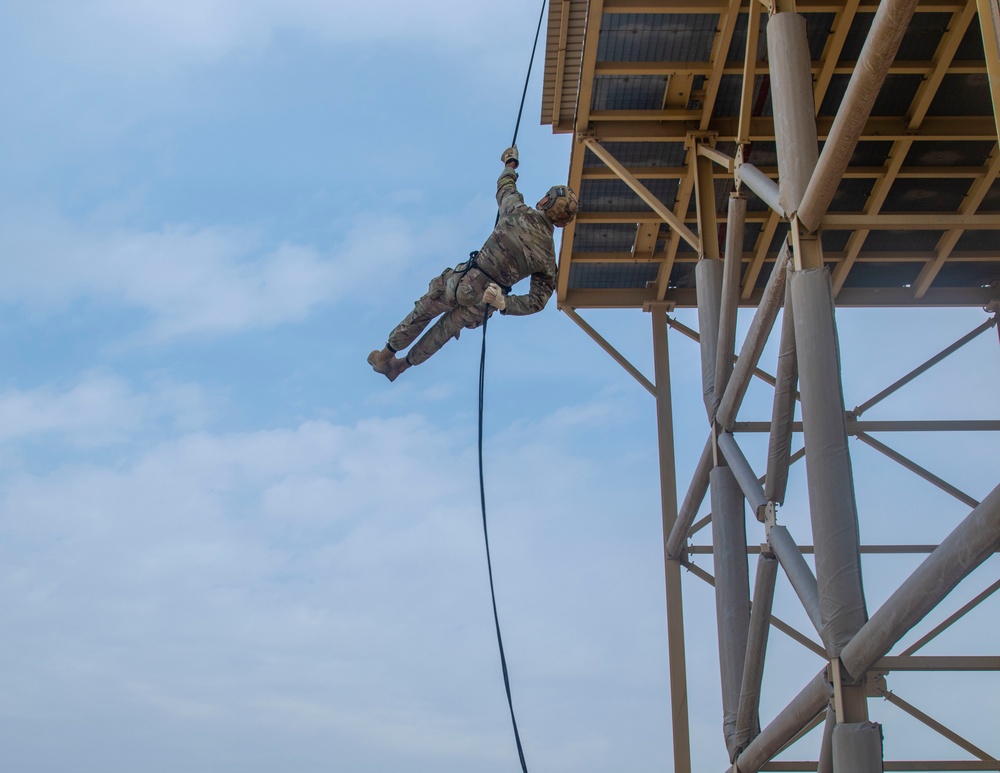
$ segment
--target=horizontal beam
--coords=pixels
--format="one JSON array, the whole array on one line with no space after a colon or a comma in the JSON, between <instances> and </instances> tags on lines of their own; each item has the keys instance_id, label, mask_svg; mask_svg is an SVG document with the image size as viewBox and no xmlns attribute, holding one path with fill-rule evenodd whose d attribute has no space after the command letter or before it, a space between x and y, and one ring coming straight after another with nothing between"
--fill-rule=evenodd
<instances>
[{"instance_id":1,"label":"horizontal beam","mask_svg":"<svg viewBox=\"0 0 1000 773\"><path fill-rule=\"evenodd\" d=\"M1000 431L1000 420L925 420L903 421L851 421L848 417L847 422L848 435L860 432L899 432L962 431ZM770 422L762 421L735 422L733 432L751 432L762 433L770 431ZM802 432L802 422L794 422L793 431Z\"/></svg>"},{"instance_id":2,"label":"horizontal beam","mask_svg":"<svg viewBox=\"0 0 1000 773\"><path fill-rule=\"evenodd\" d=\"M901 771L911 771L915 773L927 771L997 771L997 766L990 762L975 760L971 761L965 760L925 760L919 761L904 760L900 761L883 761L882 770L886 773ZM786 761L782 760L769 762L759 768L760 771L784 771L789 772L808 771L813 772L817 770L817 761Z\"/></svg>"},{"instance_id":3,"label":"horizontal beam","mask_svg":"<svg viewBox=\"0 0 1000 773\"><path fill-rule=\"evenodd\" d=\"M869 118L860 137L860 141L890 141L906 139L916 141L996 141L996 128L992 117L975 116L963 117L932 116L925 118L918 130L911 130L906 118L877 116ZM602 142L619 141L683 141L689 132L698 129L693 119L690 126L685 122L665 119L661 110L648 111L600 111L591 114L594 136ZM722 140L737 137L739 118L719 117L713 119L707 130L716 133ZM775 139L773 119L769 117L751 118L750 131L752 140L757 141ZM818 117L817 122L818 139L825 140L834 120L828 117Z\"/></svg>"},{"instance_id":4,"label":"horizontal beam","mask_svg":"<svg viewBox=\"0 0 1000 773\"><path fill-rule=\"evenodd\" d=\"M924 179L928 180L951 179L979 179L982 175L982 168L977 166L911 166L901 168L895 175L896 179ZM638 179L683 179L689 172L688 167L639 166L627 167L628 172ZM885 175L885 168L878 166L850 167L843 174L844 179L876 179ZM582 174L584 180L596 180L619 179L611 169L603 167L585 167ZM720 167L716 169L713 176L718 180L732 178L732 173ZM778 170L776 166L757 167L770 178L778 177Z\"/></svg>"},{"instance_id":5,"label":"horizontal beam","mask_svg":"<svg viewBox=\"0 0 1000 773\"><path fill-rule=\"evenodd\" d=\"M710 75L713 71L712 64L708 62L668 61L626 61L622 62L598 62L595 67L595 75L631 76L636 75ZM927 75L933 72L935 68L934 62L926 61L896 61L889 69L889 74L912 75ZM948 74L969 74L978 75L988 73L984 61L972 61L955 61L948 67ZM856 61L844 60L831 69L834 74L850 75L858 65ZM722 68L722 75L743 75L743 63L731 62ZM768 62L757 62L754 74L769 74ZM824 66L822 61L814 61L811 68L814 76L819 74Z\"/></svg>"},{"instance_id":6,"label":"horizontal beam","mask_svg":"<svg viewBox=\"0 0 1000 773\"><path fill-rule=\"evenodd\" d=\"M871 671L995 671L1000 670L1000 656L887 656L882 658L872 667Z\"/></svg>"},{"instance_id":7,"label":"horizontal beam","mask_svg":"<svg viewBox=\"0 0 1000 773\"><path fill-rule=\"evenodd\" d=\"M867 214L863 212L843 212L824 216L821 227L828 230L921 230L944 231L958 228L976 230L1000 230L1000 213L966 215L937 212L915 214L893 213ZM649 221L650 211L585 211L577 214L575 222L585 224L634 224L641 221ZM770 217L770 212L747 213L746 222L765 223ZM690 216L683 220L696 225L697 217ZM690 238L697 239L693 233Z\"/></svg>"},{"instance_id":8,"label":"horizontal beam","mask_svg":"<svg viewBox=\"0 0 1000 773\"><path fill-rule=\"evenodd\" d=\"M603 11L607 14L625 14L648 13L680 14L685 13L701 14L724 11L728 6L727 0L604 0ZM795 8L798 13L835 13L842 10L843 4L837 0L796 0ZM960 0L926 0L918 5L918 12L955 12L964 8L965 4ZM875 0L865 0L858 5L858 12L871 13L877 11L879 3Z\"/></svg>"},{"instance_id":9,"label":"horizontal beam","mask_svg":"<svg viewBox=\"0 0 1000 773\"><path fill-rule=\"evenodd\" d=\"M898 555L903 554L928 554L938 547L936 544L893 545L887 544L860 545L860 552L864 554ZM687 552L691 554L712 554L713 549L712 545L691 545L687 547ZM760 553L761 549L760 545L747 545L747 554L752 555ZM802 554L813 554L815 550L813 545L805 545L798 548ZM1000 552L999 546L996 552Z\"/></svg>"},{"instance_id":10,"label":"horizontal beam","mask_svg":"<svg viewBox=\"0 0 1000 773\"><path fill-rule=\"evenodd\" d=\"M972 214L968 215L936 212L916 213L891 213L881 212L876 214L854 213L838 213L825 215L822 219L822 227L826 229L841 230L947 230L955 228L978 230L993 230L1000 229L1000 214Z\"/></svg>"},{"instance_id":11,"label":"horizontal beam","mask_svg":"<svg viewBox=\"0 0 1000 773\"><path fill-rule=\"evenodd\" d=\"M920 299L915 298L912 288L843 288L837 298L837 307L877 308L916 307L985 307L1000 299L1000 288L932 288ZM682 308L695 308L697 304L694 288L672 289L667 291L664 298L657 298L656 288L596 289L570 289L558 301L559 308L566 306L579 309L596 308L610 309L643 308L646 304L663 301L671 302ZM748 307L758 305L761 289L755 289L748 298L741 298L741 305Z\"/></svg>"}]
</instances>

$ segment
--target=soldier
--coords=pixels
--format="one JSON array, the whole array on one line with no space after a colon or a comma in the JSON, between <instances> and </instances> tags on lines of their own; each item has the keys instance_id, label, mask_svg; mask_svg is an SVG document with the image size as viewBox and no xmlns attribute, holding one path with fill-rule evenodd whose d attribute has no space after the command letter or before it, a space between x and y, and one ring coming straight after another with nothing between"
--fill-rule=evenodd
<instances>
[{"instance_id":1,"label":"soldier","mask_svg":"<svg viewBox=\"0 0 1000 773\"><path fill-rule=\"evenodd\" d=\"M407 368L424 362L464 328L473 329L482 325L487 314L497 309L504 315L525 315L538 312L545 306L556 287L556 263L553 237L554 227L563 227L572 221L577 210L577 197L568 186L553 186L534 208L527 206L516 187L518 156L516 146L506 149L500 158L505 166L497 182L498 221L493 232L480 251L471 255L470 260L444 272L430 282L428 292L415 302L414 309L391 333L384 349L371 352L367 360L375 370L393 381ZM531 276L528 295L509 295L511 287L522 279ZM394 355L410 345L432 320L441 317L402 359Z\"/></svg>"}]
</instances>

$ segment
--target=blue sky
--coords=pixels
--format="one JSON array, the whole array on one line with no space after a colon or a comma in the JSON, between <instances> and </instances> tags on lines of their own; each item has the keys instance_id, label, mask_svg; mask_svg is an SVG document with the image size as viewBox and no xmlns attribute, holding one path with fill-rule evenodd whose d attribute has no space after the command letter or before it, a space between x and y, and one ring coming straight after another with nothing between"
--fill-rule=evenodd
<instances>
[{"instance_id":1,"label":"blue sky","mask_svg":"<svg viewBox=\"0 0 1000 773\"><path fill-rule=\"evenodd\" d=\"M0 629L0 762L19 773L50 771L508 771L517 767L496 653L479 519L475 447L479 332L470 332L391 385L364 362L435 274L482 244L493 223L499 156L512 134L538 9L535 4L366 2L191 0L48 1L4 6L0 138ZM495 575L519 722L530 769L557 771L663 770L670 756L654 409L650 397L552 305L535 317L500 320L490 326L486 428L487 479ZM975 311L841 314L847 403L855 405L984 319ZM918 542L941 539L965 508L861 448L854 453L866 542L898 540L901 519ZM1000 349L992 331L955 357L957 368L913 385L871 418L996 418ZM724 768L711 595L687 576L691 594L689 638L695 759ZM996 484L995 439L962 437L951 447L913 435L894 444L979 498ZM520 127L521 187L530 202L566 175L571 141L539 127L540 59ZM694 344L671 335L681 492L707 433ZM638 312L584 314L645 372L651 373L650 320ZM820 665L775 634L776 648L793 694ZM784 521L803 545L810 540L798 468ZM766 419L770 397L754 387L742 418ZM915 561L884 571L888 588L868 590L872 609ZM973 618L968 640L980 644L996 633L992 617ZM913 749L915 732L906 722L886 743ZM970 597L996 576L995 558L984 567ZM991 737L972 717L970 736L984 746ZM783 686L765 697L778 707Z\"/></svg>"}]
</instances>

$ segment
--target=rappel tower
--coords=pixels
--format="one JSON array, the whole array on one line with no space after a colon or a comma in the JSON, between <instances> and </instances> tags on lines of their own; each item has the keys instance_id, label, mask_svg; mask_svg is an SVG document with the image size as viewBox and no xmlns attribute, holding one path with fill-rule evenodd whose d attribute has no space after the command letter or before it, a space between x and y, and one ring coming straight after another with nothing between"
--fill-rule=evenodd
<instances>
[{"instance_id":1,"label":"rappel tower","mask_svg":"<svg viewBox=\"0 0 1000 773\"><path fill-rule=\"evenodd\" d=\"M997 419L938 420L944 402L923 407L912 420L869 421L866 412L973 340L996 335L1000 303L1000 54L1000 6L991 0L550 0L541 122L574 136L568 182L580 195L580 214L562 236L558 306L653 394L658 428L674 771L705 770L691 741L693 693L721 689L722 716L717 739L733 771L810 770L862 773L885 770L1000 770L998 741L970 739L931 703L893 687L896 678L975 671L998 692L1000 660L996 638L977 642L989 654L923 654L1000 589L995 565L985 583L976 569L992 559L1000 544L1000 485L977 499L892 447L893 433L940 432L939 441L961 454L961 433L999 432ZM836 311L847 307L877 307L896 314L909 307L984 308L982 324L852 409L845 408ZM942 516L941 539L925 545L908 543L907 512L884 513L898 524L895 543L862 543L851 452L873 448L958 504ZM692 449L675 443L668 340L679 332L699 341L707 439ZM652 318L654 377L649 380L578 314L587 309L641 309ZM688 673L685 648L685 593L702 581L714 585L719 651L718 678ZM868 704L878 698L941 740L940 752L917 759L886 758L883 739L894 732L889 719L874 723ZM800 672L768 661L768 642L780 634L814 656L816 667ZM753 422L739 412L754 377L774 387L769 418ZM902 554L916 556L913 565L887 588L872 588L884 575L867 571L868 562ZM804 460L807 500L794 508L785 505L790 466ZM794 590L791 619L775 600L777 582ZM761 702L771 680L780 680L791 700ZM675 453L692 457L693 475L677 483ZM697 332L670 316L683 307L697 308ZM767 433L767 451L759 459L749 452L751 433ZM772 332L779 345L774 367L759 360ZM1000 480L1000 454L974 460ZM753 316L748 332L737 341L738 308ZM800 738L809 758L789 759L784 749ZM956 605L954 592L967 577L975 587ZM981 412L996 414L1000 386Z\"/></svg>"}]
</instances>

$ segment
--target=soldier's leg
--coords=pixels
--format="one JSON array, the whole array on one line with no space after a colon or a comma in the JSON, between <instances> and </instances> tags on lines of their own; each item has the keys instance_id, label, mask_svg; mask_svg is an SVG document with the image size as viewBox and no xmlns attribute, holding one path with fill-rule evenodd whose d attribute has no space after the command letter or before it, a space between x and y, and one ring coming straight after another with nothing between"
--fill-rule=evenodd
<instances>
[{"instance_id":1,"label":"soldier's leg","mask_svg":"<svg viewBox=\"0 0 1000 773\"><path fill-rule=\"evenodd\" d=\"M414 341L433 319L452 308L453 304L449 303L446 298L446 288L448 277L453 271L447 268L443 274L430 281L427 293L416 301L413 309L404 319L390 334L387 340L389 350L394 353L402 350L409 346Z\"/></svg>"},{"instance_id":2,"label":"soldier's leg","mask_svg":"<svg viewBox=\"0 0 1000 773\"><path fill-rule=\"evenodd\" d=\"M405 358L408 365L418 365L425 361L440 349L449 339L458 338L462 329L473 329L479 327L483 322L486 306L457 306L446 313L431 327L411 349Z\"/></svg>"}]
</instances>

